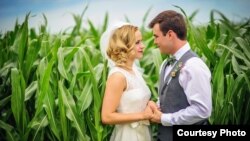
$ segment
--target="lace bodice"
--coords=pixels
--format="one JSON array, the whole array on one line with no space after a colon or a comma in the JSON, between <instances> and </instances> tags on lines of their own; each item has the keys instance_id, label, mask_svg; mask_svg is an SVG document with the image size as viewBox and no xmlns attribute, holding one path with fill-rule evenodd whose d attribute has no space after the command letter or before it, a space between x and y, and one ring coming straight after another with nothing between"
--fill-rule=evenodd
<instances>
[{"instance_id":1,"label":"lace bodice","mask_svg":"<svg viewBox=\"0 0 250 141\"><path fill-rule=\"evenodd\" d=\"M150 91L148 87L143 79L141 74L136 68L136 67L133 68L134 74L131 73L119 67L114 67L110 72L109 76L110 75L116 72L120 72L121 73L125 76L127 84L127 88L126 89L122 95L119 106L117 110L122 113L127 113L140 112L144 110L151 95Z\"/></svg>"}]
</instances>

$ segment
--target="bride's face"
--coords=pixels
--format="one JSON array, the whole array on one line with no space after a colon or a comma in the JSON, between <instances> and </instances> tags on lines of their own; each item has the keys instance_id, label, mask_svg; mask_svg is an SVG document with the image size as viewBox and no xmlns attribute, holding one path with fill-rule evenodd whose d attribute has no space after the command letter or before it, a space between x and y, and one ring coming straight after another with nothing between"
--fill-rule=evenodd
<instances>
[{"instance_id":1,"label":"bride's face","mask_svg":"<svg viewBox=\"0 0 250 141\"><path fill-rule=\"evenodd\" d=\"M145 46L144 45L142 41L142 36L140 31L138 29L135 33L135 36L136 40L134 49L135 55L135 59L139 59L143 57L143 50Z\"/></svg>"}]
</instances>

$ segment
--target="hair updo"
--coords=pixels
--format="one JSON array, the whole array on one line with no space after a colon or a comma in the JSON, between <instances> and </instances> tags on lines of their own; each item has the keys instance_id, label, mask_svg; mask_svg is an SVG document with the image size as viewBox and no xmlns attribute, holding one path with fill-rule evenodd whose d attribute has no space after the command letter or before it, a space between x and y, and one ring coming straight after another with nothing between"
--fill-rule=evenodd
<instances>
[{"instance_id":1,"label":"hair updo","mask_svg":"<svg viewBox=\"0 0 250 141\"><path fill-rule=\"evenodd\" d=\"M116 29L110 38L109 43L107 50L107 54L110 59L114 61L117 65L123 65L127 62L128 56L132 54L133 53L132 51L136 41L135 33L138 29L138 27L131 25L125 25L121 27L117 29Z\"/></svg>"}]
</instances>

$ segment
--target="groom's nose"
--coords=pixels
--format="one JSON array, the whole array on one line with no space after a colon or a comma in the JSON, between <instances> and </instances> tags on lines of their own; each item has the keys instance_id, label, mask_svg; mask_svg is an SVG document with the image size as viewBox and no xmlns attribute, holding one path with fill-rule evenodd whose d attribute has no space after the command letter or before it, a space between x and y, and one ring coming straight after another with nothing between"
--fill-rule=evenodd
<instances>
[{"instance_id":1,"label":"groom's nose","mask_svg":"<svg viewBox=\"0 0 250 141\"><path fill-rule=\"evenodd\" d=\"M157 47L158 45L158 43L156 39L155 38L154 43Z\"/></svg>"},{"instance_id":2,"label":"groom's nose","mask_svg":"<svg viewBox=\"0 0 250 141\"><path fill-rule=\"evenodd\" d=\"M158 45L158 43L157 38L154 38L154 44Z\"/></svg>"}]
</instances>

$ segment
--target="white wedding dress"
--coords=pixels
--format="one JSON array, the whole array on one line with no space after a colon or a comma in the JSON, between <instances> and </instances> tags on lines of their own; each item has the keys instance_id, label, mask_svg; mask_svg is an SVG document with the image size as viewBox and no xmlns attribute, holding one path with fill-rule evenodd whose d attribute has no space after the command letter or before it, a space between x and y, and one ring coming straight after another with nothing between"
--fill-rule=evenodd
<instances>
[{"instance_id":1,"label":"white wedding dress","mask_svg":"<svg viewBox=\"0 0 250 141\"><path fill-rule=\"evenodd\" d=\"M130 73L127 71L119 67L115 67L110 70L109 76L114 73L118 72L122 73L125 77L127 82L127 87L125 91L123 92L117 111L120 113L135 113L144 111L149 100L151 95L150 91L145 82L141 74L136 68L136 67L133 68L134 74ZM131 123L121 124L116 124L112 134L111 137L110 141L152 141L151 132L150 134L149 126L149 122L150 121L146 120L144 121L140 121Z\"/></svg>"}]
</instances>

